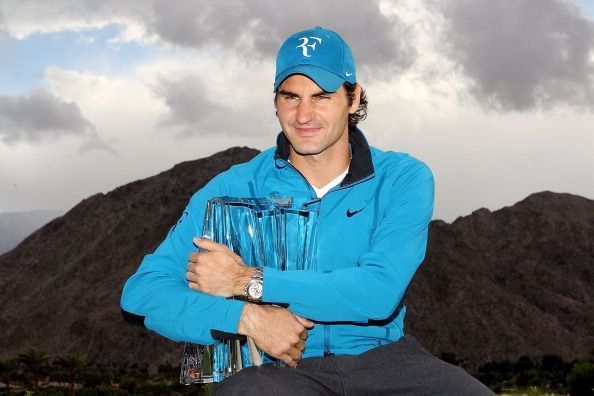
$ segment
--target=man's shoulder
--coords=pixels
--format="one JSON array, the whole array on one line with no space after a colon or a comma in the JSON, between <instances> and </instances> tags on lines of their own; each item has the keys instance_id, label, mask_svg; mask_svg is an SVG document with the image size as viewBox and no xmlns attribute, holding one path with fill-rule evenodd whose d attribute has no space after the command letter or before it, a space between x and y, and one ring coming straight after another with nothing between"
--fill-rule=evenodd
<instances>
[{"instance_id":1,"label":"man's shoulder","mask_svg":"<svg viewBox=\"0 0 594 396\"><path fill-rule=\"evenodd\" d=\"M374 164L375 172L375 183L382 189L390 191L392 193L383 194L386 199L386 205L396 196L407 197L406 199L413 196L420 202L425 199L428 202L432 202L434 194L434 177L432 172L427 164L419 159L407 153L391 151L384 151L376 149L372 149L372 160Z\"/></svg>"},{"instance_id":2,"label":"man's shoulder","mask_svg":"<svg viewBox=\"0 0 594 396\"><path fill-rule=\"evenodd\" d=\"M423 161L408 153L393 151L385 151L375 147L370 147L372 159L376 173L385 173L394 174L409 171L425 171L430 173L429 166Z\"/></svg>"},{"instance_id":3,"label":"man's shoulder","mask_svg":"<svg viewBox=\"0 0 594 396\"><path fill-rule=\"evenodd\" d=\"M239 163L231 166L227 169L217 174L193 194L192 199L195 199L203 194L207 197L211 197L228 195L233 196L248 196L250 192L250 186L253 186L254 180L267 172L267 170L274 166L274 149L266 149L258 154L247 162Z\"/></svg>"},{"instance_id":4,"label":"man's shoulder","mask_svg":"<svg viewBox=\"0 0 594 396\"><path fill-rule=\"evenodd\" d=\"M276 148L272 147L264 150L248 161L231 166L227 171L222 172L219 176L226 177L231 176L236 177L241 176L245 176L253 173L265 167L273 166L274 160L275 149Z\"/></svg>"}]
</instances>

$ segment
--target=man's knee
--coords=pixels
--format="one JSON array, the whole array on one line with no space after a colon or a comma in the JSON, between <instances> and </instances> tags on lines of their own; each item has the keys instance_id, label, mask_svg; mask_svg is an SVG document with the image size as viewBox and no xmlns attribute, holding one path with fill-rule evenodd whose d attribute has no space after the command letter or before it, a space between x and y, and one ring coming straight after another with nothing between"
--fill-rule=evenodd
<instances>
[{"instance_id":1,"label":"man's knee","mask_svg":"<svg viewBox=\"0 0 594 396\"><path fill-rule=\"evenodd\" d=\"M436 377L438 385L435 389L439 388L445 391L441 394L454 394L464 396L466 395L471 396L495 395L492 391L462 368L442 361L439 361L440 370L438 370L439 374Z\"/></svg>"}]
</instances>

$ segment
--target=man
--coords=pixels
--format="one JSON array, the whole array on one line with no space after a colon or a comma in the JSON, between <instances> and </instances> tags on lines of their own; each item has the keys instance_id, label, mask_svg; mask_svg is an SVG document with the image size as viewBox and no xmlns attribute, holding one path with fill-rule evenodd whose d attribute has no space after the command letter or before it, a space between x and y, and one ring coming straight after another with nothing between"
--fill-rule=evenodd
<instances>
[{"instance_id":1,"label":"man","mask_svg":"<svg viewBox=\"0 0 594 396\"><path fill-rule=\"evenodd\" d=\"M367 99L356 79L355 63L349 45L335 32L318 27L289 36L278 52L274 86L276 111L282 130L277 139L277 147L265 151L247 163L235 166L214 178L192 197L182 218L155 252L145 257L137 272L126 284L122 298L122 309L143 318L146 327L173 340L209 344L213 342L211 329L250 336L262 350L286 363L287 367L264 366L247 368L214 386L215 394L291 395L318 394L432 394L491 394L489 390L462 370L437 359L403 333L405 310L402 300L406 290L425 253L428 227L433 207L433 178L426 165L406 154L380 151L369 146L356 123L365 116ZM274 192L298 198L320 198L317 262L319 271L280 271L270 268L260 271L244 265L242 259L224 246L198 237L207 200L216 196L262 197ZM224 298L244 295L248 301ZM283 303L284 307L261 303Z\"/></svg>"}]
</instances>

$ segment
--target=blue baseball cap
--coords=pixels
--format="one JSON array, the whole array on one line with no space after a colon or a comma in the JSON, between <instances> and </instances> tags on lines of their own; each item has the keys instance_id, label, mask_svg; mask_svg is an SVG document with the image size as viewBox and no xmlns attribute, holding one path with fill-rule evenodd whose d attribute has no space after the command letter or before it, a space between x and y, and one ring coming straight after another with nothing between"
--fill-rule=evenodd
<instances>
[{"instance_id":1,"label":"blue baseball cap","mask_svg":"<svg viewBox=\"0 0 594 396\"><path fill-rule=\"evenodd\" d=\"M275 93L284 80L291 75L302 74L314 81L321 88L327 92L336 92L345 81L354 84L356 83L356 75L355 62L349 45L335 32L318 26L313 29L304 30L289 37L283 44L279 50L276 62L276 72L274 86Z\"/></svg>"}]
</instances>

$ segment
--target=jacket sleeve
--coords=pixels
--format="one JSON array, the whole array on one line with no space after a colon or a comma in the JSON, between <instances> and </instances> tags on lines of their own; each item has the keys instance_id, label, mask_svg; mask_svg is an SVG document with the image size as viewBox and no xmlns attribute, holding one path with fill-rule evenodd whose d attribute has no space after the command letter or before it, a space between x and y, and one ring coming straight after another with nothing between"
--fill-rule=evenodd
<instances>
[{"instance_id":1,"label":"jacket sleeve","mask_svg":"<svg viewBox=\"0 0 594 396\"><path fill-rule=\"evenodd\" d=\"M144 318L145 327L175 341L186 341L203 344L210 344L214 341L210 332L211 328L235 334L244 302L204 294L189 288L188 283L185 277L189 253L197 250L192 241L194 237L202 234L203 217L207 200L212 197L224 195L216 178L193 196L178 222L169 232L166 238L154 253L145 256L136 272L126 281L121 298L121 307L123 311Z\"/></svg>"},{"instance_id":2,"label":"jacket sleeve","mask_svg":"<svg viewBox=\"0 0 594 396\"><path fill-rule=\"evenodd\" d=\"M363 323L373 320L384 320L391 316L400 303L414 274L424 258L427 244L428 226L432 216L434 192L434 181L429 168L421 162L416 161L410 166L406 166L392 181L387 199L383 199L382 213L372 234L369 249L358 257L358 262L341 269L328 272L290 271L279 271L265 267L264 274L265 283L263 299L269 301L288 303L291 311L315 321L328 322L336 322L341 321Z\"/></svg>"}]
</instances>

